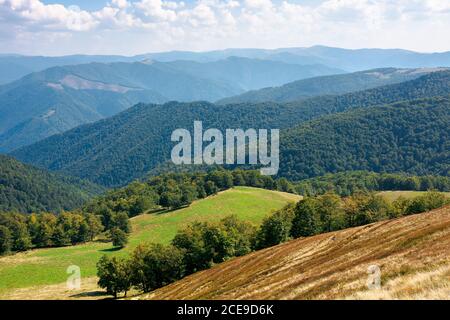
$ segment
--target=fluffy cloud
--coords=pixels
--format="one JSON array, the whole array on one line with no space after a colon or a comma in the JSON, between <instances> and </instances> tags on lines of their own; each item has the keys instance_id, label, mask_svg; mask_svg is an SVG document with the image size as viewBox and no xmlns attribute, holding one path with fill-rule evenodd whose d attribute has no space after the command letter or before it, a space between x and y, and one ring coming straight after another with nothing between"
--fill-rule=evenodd
<instances>
[{"instance_id":1,"label":"fluffy cloud","mask_svg":"<svg viewBox=\"0 0 450 320\"><path fill-rule=\"evenodd\" d=\"M280 1L264 0L199 0L192 2L157 0L109 0L101 10L89 11L73 6L68 7L60 4L45 4L38 0L0 0L0 37L8 48L1 48L5 51L30 51L31 46L24 39L40 40L41 50L51 51L56 41L71 41L73 46L62 46L72 52L75 46L84 48L95 40L95 44L88 47L103 52L126 53L173 49L206 49L243 46L268 47L322 44L351 47L377 46L382 47L406 47L414 49L435 50L443 49L450 25L450 1L443 0L319 0L314 4L303 4L299 1L289 0ZM125 40L128 46L117 46Z\"/></svg>"}]
</instances>

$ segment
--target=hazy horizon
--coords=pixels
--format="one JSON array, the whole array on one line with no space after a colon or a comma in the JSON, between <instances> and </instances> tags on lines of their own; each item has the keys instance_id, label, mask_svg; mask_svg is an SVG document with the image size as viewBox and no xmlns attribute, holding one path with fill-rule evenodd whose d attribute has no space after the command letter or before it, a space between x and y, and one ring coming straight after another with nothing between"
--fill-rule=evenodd
<instances>
[{"instance_id":1,"label":"hazy horizon","mask_svg":"<svg viewBox=\"0 0 450 320\"><path fill-rule=\"evenodd\" d=\"M438 0L399 0L395 1L381 0L248 0L241 1L229 0L187 0L183 1L147 0L0 0L0 52L11 54L57 56L74 54L123 55L131 56L140 54L173 51L192 51L201 52L234 48L267 48L310 47L316 45L354 49L361 48L400 49L420 52L450 52L450 44L446 40L450 23L450 2Z\"/></svg>"},{"instance_id":2,"label":"hazy horizon","mask_svg":"<svg viewBox=\"0 0 450 320\"><path fill-rule=\"evenodd\" d=\"M351 48L330 46L318 44L310 46L302 47L304 46L280 47L271 48L265 47L258 48L254 47L227 47L222 49L202 50L187 50L177 49L162 51L156 51L140 52L133 54L124 54L106 53L92 54L80 52L76 52L67 54L59 55L50 55L30 54L14 52L0 52L0 55L7 56L9 55L26 56L59 57L66 56L85 56L95 55L104 56L116 56L131 57L149 54L155 54L175 52L184 52L201 53L218 52L232 50L283 50L306 48L323 47L335 49L350 50L354 51L363 50L394 50L407 51L422 54L438 54L449 53L450 50L438 51L420 51L412 50L405 48L397 48L395 47L391 48L369 47Z\"/></svg>"}]
</instances>

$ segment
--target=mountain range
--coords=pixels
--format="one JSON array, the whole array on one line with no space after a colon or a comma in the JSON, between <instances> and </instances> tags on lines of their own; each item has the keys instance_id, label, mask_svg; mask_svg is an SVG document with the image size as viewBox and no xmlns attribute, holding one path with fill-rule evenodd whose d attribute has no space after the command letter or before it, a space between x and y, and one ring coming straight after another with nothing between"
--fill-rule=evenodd
<instances>
[{"instance_id":1,"label":"mountain range","mask_svg":"<svg viewBox=\"0 0 450 320\"><path fill-rule=\"evenodd\" d=\"M289 102L322 95L334 95L369 89L385 85L398 83L415 79L427 73L446 70L448 68L430 68L408 69L387 68L383 69L376 69L344 74L317 77L300 80L285 84L279 87L271 87L258 90L251 90L237 96L221 99L217 103L222 104L275 101L273 102Z\"/></svg>"},{"instance_id":2,"label":"mountain range","mask_svg":"<svg viewBox=\"0 0 450 320\"><path fill-rule=\"evenodd\" d=\"M435 67L450 67L450 52L434 53L421 53L407 50L395 49L346 49L321 46L307 47L270 49L228 49L203 52L181 51L176 51L142 54L134 56L94 55L76 55L57 57L31 56L25 56L13 54L7 55L0 55L0 68L2 72L0 76L0 84L16 80L32 72L41 71L50 67L66 65L83 64L93 62L105 63L118 62L137 62L145 60L154 60L164 62L168 62L180 60L186 60L198 62L208 62L226 59L234 56L255 59L260 59L284 62L284 63L306 65L321 64L329 67L342 69L351 72L387 67L406 68Z\"/></svg>"},{"instance_id":3,"label":"mountain range","mask_svg":"<svg viewBox=\"0 0 450 320\"><path fill-rule=\"evenodd\" d=\"M172 102L161 105L153 104L139 104L115 116L90 124L78 127L63 134L50 137L33 145L16 150L11 154L21 160L46 169L55 170L87 179L105 186L119 186L141 177L158 165L170 159L170 136L173 130L179 128L192 129L194 120L202 120L205 128L282 128L280 175L296 179L322 174L327 170L331 171L361 169L379 172L436 173L448 175L449 151L448 144L449 107L447 98L450 93L450 70L427 74L413 80L342 95L315 97L291 103L272 103L221 105L204 102L182 103ZM341 151L347 162L343 164L339 159ZM306 137L306 133L311 134L311 141ZM406 101L397 105L390 105L400 101ZM428 102L419 99L431 98ZM359 109L372 108L367 111Z\"/></svg>"},{"instance_id":4,"label":"mountain range","mask_svg":"<svg viewBox=\"0 0 450 320\"><path fill-rule=\"evenodd\" d=\"M278 85L298 79L343 72L339 70L319 65L303 66L270 61L242 58L229 58L221 61L202 63L186 61L164 62L147 61L128 63L119 62L113 63L95 63L53 67L40 72L30 74L14 82L0 87L0 152L7 152L22 146L38 141L54 134L61 133L79 125L99 120L124 110L139 102L154 103L163 103L171 100L186 101L206 100L211 101L241 93L248 89L259 88L270 85Z\"/></svg>"}]
</instances>

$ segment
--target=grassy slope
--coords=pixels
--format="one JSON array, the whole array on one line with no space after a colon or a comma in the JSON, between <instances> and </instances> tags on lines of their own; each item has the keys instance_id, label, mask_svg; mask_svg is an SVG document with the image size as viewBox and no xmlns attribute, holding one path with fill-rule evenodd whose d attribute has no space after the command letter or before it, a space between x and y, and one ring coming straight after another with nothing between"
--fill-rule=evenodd
<instances>
[{"instance_id":1,"label":"grassy slope","mask_svg":"<svg viewBox=\"0 0 450 320\"><path fill-rule=\"evenodd\" d=\"M407 199L412 199L418 196L420 196L426 194L426 192L424 191L384 191L379 193L381 195L387 200L390 201L394 201L401 197ZM442 194L443 194L450 198L450 192L442 192Z\"/></svg>"},{"instance_id":2,"label":"grassy slope","mask_svg":"<svg viewBox=\"0 0 450 320\"><path fill-rule=\"evenodd\" d=\"M325 299L358 298L415 298L450 299L450 206L430 212L369 225L292 241L226 262L211 269L195 274L152 293L140 296L143 299ZM382 289L368 290L366 285L368 267L375 264L381 267Z\"/></svg>"},{"instance_id":3,"label":"grassy slope","mask_svg":"<svg viewBox=\"0 0 450 320\"><path fill-rule=\"evenodd\" d=\"M195 202L189 207L170 212L142 215L132 219L133 232L130 238L130 243L126 249L119 251L113 251L110 243L95 242L76 246L61 248L40 249L7 257L0 258L0 295L5 294L12 289L60 283L67 280L66 268L70 265L78 265L81 269L82 278L96 275L95 265L99 258L104 254L126 255L137 245L143 241L167 243L172 239L179 228L192 221L216 221L230 214L236 214L241 218L257 224L269 213L280 208L290 201L299 200L298 196L284 193L245 187L239 187L221 193L215 196Z\"/></svg>"}]
</instances>

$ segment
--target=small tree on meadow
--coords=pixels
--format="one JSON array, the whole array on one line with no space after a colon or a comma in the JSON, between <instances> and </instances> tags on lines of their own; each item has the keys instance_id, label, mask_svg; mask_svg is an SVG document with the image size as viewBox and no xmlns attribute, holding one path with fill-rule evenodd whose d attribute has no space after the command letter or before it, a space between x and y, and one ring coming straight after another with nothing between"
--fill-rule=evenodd
<instances>
[{"instance_id":1,"label":"small tree on meadow","mask_svg":"<svg viewBox=\"0 0 450 320\"><path fill-rule=\"evenodd\" d=\"M166 285L180 279L184 274L183 251L173 246L166 246L159 244L152 244L150 245L139 245L134 251L130 262L131 278L133 286L145 292L148 292Z\"/></svg>"},{"instance_id":2,"label":"small tree on meadow","mask_svg":"<svg viewBox=\"0 0 450 320\"><path fill-rule=\"evenodd\" d=\"M128 242L128 234L124 232L124 231L118 228L113 228L110 232L110 236L114 247L118 247L121 248L125 247Z\"/></svg>"},{"instance_id":3,"label":"small tree on meadow","mask_svg":"<svg viewBox=\"0 0 450 320\"><path fill-rule=\"evenodd\" d=\"M120 259L116 257L109 258L105 255L97 262L97 275L99 279L98 282L99 287L106 289L106 293L113 295L116 299L119 293L124 293L124 296L126 296L131 287L131 276L130 265L128 261L124 259Z\"/></svg>"}]
</instances>

